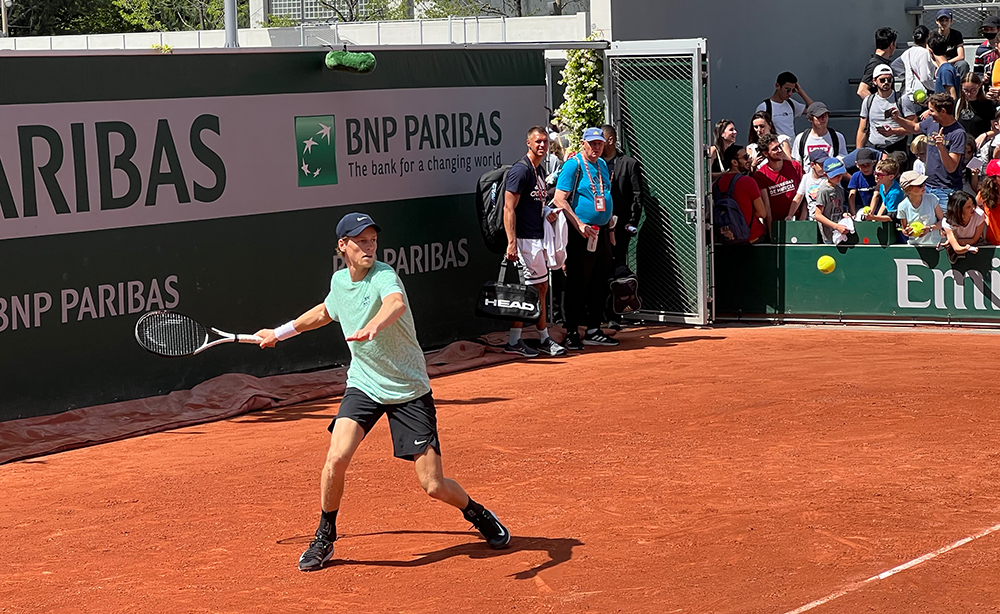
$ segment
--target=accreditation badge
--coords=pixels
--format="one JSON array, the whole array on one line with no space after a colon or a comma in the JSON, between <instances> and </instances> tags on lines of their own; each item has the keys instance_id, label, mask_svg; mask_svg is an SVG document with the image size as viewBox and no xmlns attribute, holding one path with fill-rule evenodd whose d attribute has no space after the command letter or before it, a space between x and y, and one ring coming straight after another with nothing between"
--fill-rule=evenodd
<instances>
[{"instance_id":1,"label":"accreditation badge","mask_svg":"<svg viewBox=\"0 0 1000 614\"><path fill-rule=\"evenodd\" d=\"M602 194L601 196L595 196L594 204L596 212L606 212L605 198Z\"/></svg>"}]
</instances>

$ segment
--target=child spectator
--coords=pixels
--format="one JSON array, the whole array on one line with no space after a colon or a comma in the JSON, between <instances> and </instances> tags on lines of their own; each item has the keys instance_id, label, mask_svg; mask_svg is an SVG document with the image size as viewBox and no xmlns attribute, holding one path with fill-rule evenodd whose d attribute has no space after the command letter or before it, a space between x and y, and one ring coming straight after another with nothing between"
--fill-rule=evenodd
<instances>
[{"instance_id":1,"label":"child spectator","mask_svg":"<svg viewBox=\"0 0 1000 614\"><path fill-rule=\"evenodd\" d=\"M900 177L900 184L907 198L898 205L897 215L902 227L903 234L907 237L907 244L912 245L935 246L941 242L940 225L943 216L937 196L925 192L925 183L929 177L908 170Z\"/></svg>"},{"instance_id":2,"label":"child spectator","mask_svg":"<svg viewBox=\"0 0 1000 614\"><path fill-rule=\"evenodd\" d=\"M751 161L752 169L756 170L767 162L766 156L759 150L757 144L760 138L766 134L775 134L787 160L791 160L790 137L777 133L771 117L766 111L756 111L751 119L751 124L748 133L748 145L746 149Z\"/></svg>"},{"instance_id":3,"label":"child spectator","mask_svg":"<svg viewBox=\"0 0 1000 614\"><path fill-rule=\"evenodd\" d=\"M979 174L979 169L982 168L982 162L975 158L975 143L971 140L967 140L965 154L962 161L963 171L963 190L968 193L974 194L978 192ZM974 159L977 161L970 166Z\"/></svg>"},{"instance_id":4,"label":"child spectator","mask_svg":"<svg viewBox=\"0 0 1000 614\"><path fill-rule=\"evenodd\" d=\"M950 64L945 54L948 46L947 40L941 34L937 33L932 35L928 42L928 46L937 69L935 80L934 93L946 93L955 100L959 94L961 88L960 77L954 65Z\"/></svg>"},{"instance_id":5,"label":"child spectator","mask_svg":"<svg viewBox=\"0 0 1000 614\"><path fill-rule=\"evenodd\" d=\"M879 161L876 166L875 175L878 182L878 193L873 197L871 213L863 217L864 221L897 222L897 212L899 203L906 198L897 180L900 168L895 160L887 158Z\"/></svg>"},{"instance_id":6,"label":"child spectator","mask_svg":"<svg viewBox=\"0 0 1000 614\"><path fill-rule=\"evenodd\" d=\"M786 220L790 221L797 218L815 221L815 214L816 202L821 184L826 181L826 176L823 170L823 164L827 158L823 151L818 150L809 154L809 160L810 172L805 173L800 182ZM806 205L806 212L801 211L803 200Z\"/></svg>"},{"instance_id":7,"label":"child spectator","mask_svg":"<svg viewBox=\"0 0 1000 614\"><path fill-rule=\"evenodd\" d=\"M979 249L975 246L983 239L986 224L983 210L977 207L973 196L965 191L957 191L950 195L942 224L942 232L944 236L944 242L942 246L947 250L949 261L953 264L967 253L976 253Z\"/></svg>"},{"instance_id":8,"label":"child spectator","mask_svg":"<svg viewBox=\"0 0 1000 614\"><path fill-rule=\"evenodd\" d=\"M811 128L796 135L791 147L792 151L792 159L803 166L808 159L808 154L817 149L823 150L828 157L842 157L847 155L847 147L845 137L840 132L828 129L829 111L824 102L814 102L807 108L806 112Z\"/></svg>"},{"instance_id":9,"label":"child spectator","mask_svg":"<svg viewBox=\"0 0 1000 614\"><path fill-rule=\"evenodd\" d=\"M976 138L977 156L985 164L997 156L997 147L1000 146L1000 108L998 108L992 120L989 131L982 135Z\"/></svg>"},{"instance_id":10,"label":"child spectator","mask_svg":"<svg viewBox=\"0 0 1000 614\"><path fill-rule=\"evenodd\" d=\"M1000 245L1000 160L991 160L986 167L986 175L980 183L977 201L983 211L987 222L986 235L987 242L992 245Z\"/></svg>"},{"instance_id":11,"label":"child spectator","mask_svg":"<svg viewBox=\"0 0 1000 614\"><path fill-rule=\"evenodd\" d=\"M960 96L956 103L956 117L971 139L976 139L977 143L982 143L980 137L990 131L991 123L996 114L996 107L995 103L986 98L982 85L984 81L980 76L973 73L968 73L961 80L961 87Z\"/></svg>"},{"instance_id":12,"label":"child spectator","mask_svg":"<svg viewBox=\"0 0 1000 614\"><path fill-rule=\"evenodd\" d=\"M927 144L927 140L926 136L921 134L914 138L910 145L910 151L916 157L912 169L922 175L925 174L926 166Z\"/></svg>"},{"instance_id":13,"label":"child spectator","mask_svg":"<svg viewBox=\"0 0 1000 614\"><path fill-rule=\"evenodd\" d=\"M875 159L873 152L865 148L861 148L856 157L856 164L859 170L853 174L848 185L848 207L852 217L858 210L871 206L877 183L874 173Z\"/></svg>"},{"instance_id":14,"label":"child spectator","mask_svg":"<svg viewBox=\"0 0 1000 614\"><path fill-rule=\"evenodd\" d=\"M844 192L840 184L846 169L841 161L836 158L828 158L824 163L823 168L828 180L820 185L816 203L815 216L820 231L826 244L834 244L833 233L838 230L844 236L851 230L840 221L846 216Z\"/></svg>"}]
</instances>

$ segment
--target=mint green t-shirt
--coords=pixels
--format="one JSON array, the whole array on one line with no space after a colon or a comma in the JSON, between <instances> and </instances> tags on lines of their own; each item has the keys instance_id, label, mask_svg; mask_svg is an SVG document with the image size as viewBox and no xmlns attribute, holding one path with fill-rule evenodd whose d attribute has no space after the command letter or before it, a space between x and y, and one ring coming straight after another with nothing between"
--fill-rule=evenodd
<instances>
[{"instance_id":1,"label":"mint green t-shirt","mask_svg":"<svg viewBox=\"0 0 1000 614\"><path fill-rule=\"evenodd\" d=\"M345 336L353 334L365 326L381 309L384 298L394 293L402 294L406 309L400 318L370 341L349 341L352 358L348 373L347 386L357 388L380 404L399 404L419 398L431 390L423 353L419 345L407 296L401 281L392 267L377 260L364 279L359 282L353 282L347 269L338 270L332 275L330 292L324 302L327 311L331 318L340 323Z\"/></svg>"}]
</instances>

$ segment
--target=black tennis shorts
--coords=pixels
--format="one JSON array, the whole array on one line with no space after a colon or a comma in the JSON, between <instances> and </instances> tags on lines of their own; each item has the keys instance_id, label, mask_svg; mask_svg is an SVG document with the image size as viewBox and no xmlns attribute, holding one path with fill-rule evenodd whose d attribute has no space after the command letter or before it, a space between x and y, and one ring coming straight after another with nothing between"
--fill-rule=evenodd
<instances>
[{"instance_id":1,"label":"black tennis shorts","mask_svg":"<svg viewBox=\"0 0 1000 614\"><path fill-rule=\"evenodd\" d=\"M362 391L356 388L347 388L340 404L338 413L327 429L332 433L337 419L349 418L362 426L366 436L379 420L383 414L387 414L394 447L394 456L406 460L414 460L416 456L426 451L429 446L441 454L436 425L436 412L431 391L412 401L399 404L382 404L375 401Z\"/></svg>"}]
</instances>

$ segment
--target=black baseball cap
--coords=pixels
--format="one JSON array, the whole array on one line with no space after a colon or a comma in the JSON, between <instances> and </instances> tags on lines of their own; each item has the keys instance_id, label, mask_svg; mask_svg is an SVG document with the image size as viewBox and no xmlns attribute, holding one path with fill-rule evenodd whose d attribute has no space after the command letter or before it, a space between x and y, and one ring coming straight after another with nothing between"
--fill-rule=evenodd
<instances>
[{"instance_id":1,"label":"black baseball cap","mask_svg":"<svg viewBox=\"0 0 1000 614\"><path fill-rule=\"evenodd\" d=\"M336 231L338 240L343 238L356 236L369 227L374 227L377 232L381 232L380 228L369 215L358 212L354 212L343 216L337 226Z\"/></svg>"},{"instance_id":2,"label":"black baseball cap","mask_svg":"<svg viewBox=\"0 0 1000 614\"><path fill-rule=\"evenodd\" d=\"M983 20L982 26L987 27L991 27L1000 28L1000 17L992 15L987 17Z\"/></svg>"}]
</instances>

